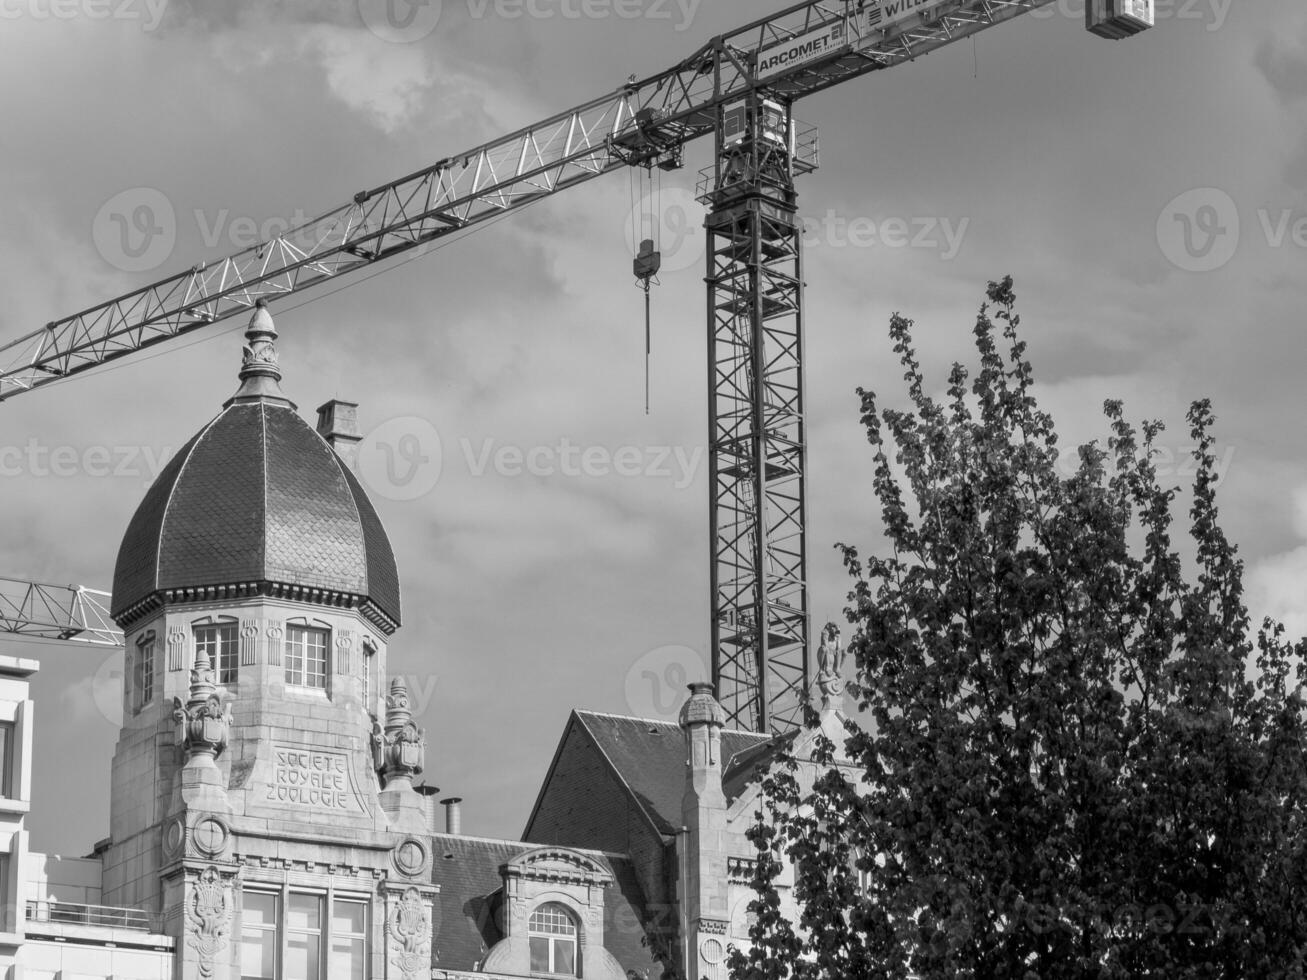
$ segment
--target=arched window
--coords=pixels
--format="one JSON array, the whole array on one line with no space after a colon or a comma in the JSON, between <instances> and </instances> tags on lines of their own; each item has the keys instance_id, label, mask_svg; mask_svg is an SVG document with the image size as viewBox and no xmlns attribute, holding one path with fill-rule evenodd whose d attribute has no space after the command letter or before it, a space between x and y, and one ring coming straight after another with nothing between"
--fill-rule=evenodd
<instances>
[{"instance_id":1,"label":"arched window","mask_svg":"<svg viewBox=\"0 0 1307 980\"><path fill-rule=\"evenodd\" d=\"M535 973L571 977L577 977L578 949L578 931L574 918L565 907L556 903L550 903L537 908L530 916L528 927L530 948L531 972Z\"/></svg>"}]
</instances>

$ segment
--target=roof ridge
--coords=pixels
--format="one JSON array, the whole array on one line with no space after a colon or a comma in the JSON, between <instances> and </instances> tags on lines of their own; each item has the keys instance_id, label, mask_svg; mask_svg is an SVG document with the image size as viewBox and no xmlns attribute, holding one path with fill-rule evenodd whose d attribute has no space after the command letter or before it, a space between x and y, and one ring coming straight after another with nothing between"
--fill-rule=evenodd
<instances>
[{"instance_id":1,"label":"roof ridge","mask_svg":"<svg viewBox=\"0 0 1307 980\"><path fill-rule=\"evenodd\" d=\"M635 716L583 709L575 709L578 715L606 718L616 720L639 722L643 724L652 724L679 729L679 723ZM761 733L740 729L724 728L722 732L756 737L763 740L768 740L775 736L768 733Z\"/></svg>"},{"instance_id":2,"label":"roof ridge","mask_svg":"<svg viewBox=\"0 0 1307 980\"><path fill-rule=\"evenodd\" d=\"M437 838L517 847L527 850L557 849L571 851L587 855L598 855L609 858L613 858L629 862L633 861L631 854L554 844L544 844L536 842L482 837L463 834L433 833L431 836L433 840Z\"/></svg>"},{"instance_id":3,"label":"roof ridge","mask_svg":"<svg viewBox=\"0 0 1307 980\"><path fill-rule=\"evenodd\" d=\"M228 408L224 407L191 439L186 451L186 457L182 460L172 481L159 521L153 566L153 580L151 593L160 589L161 560L163 544L166 534L168 516L179 484L187 467L200 444L216 424L227 412Z\"/></svg>"}]
</instances>

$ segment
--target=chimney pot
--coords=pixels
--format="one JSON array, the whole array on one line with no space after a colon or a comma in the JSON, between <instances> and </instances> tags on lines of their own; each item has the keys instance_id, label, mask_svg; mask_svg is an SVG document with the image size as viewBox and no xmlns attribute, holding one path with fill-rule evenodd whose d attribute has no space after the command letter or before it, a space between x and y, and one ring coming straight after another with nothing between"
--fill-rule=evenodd
<instances>
[{"instance_id":1,"label":"chimney pot","mask_svg":"<svg viewBox=\"0 0 1307 980\"><path fill-rule=\"evenodd\" d=\"M461 836L461 798L450 798L440 801L446 810L446 833L451 836Z\"/></svg>"}]
</instances>

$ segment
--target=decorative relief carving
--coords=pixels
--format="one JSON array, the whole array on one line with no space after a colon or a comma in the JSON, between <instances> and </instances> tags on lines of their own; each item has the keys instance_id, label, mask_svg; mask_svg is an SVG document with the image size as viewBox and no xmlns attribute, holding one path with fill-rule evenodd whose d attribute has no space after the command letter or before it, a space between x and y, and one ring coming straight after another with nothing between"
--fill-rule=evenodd
<instances>
[{"instance_id":1,"label":"decorative relief carving","mask_svg":"<svg viewBox=\"0 0 1307 980\"><path fill-rule=\"evenodd\" d=\"M211 867L204 870L191 884L190 893L185 903L187 944L195 951L198 975L206 980L217 975L217 957L226 947L230 930L230 903L225 882L215 868Z\"/></svg>"},{"instance_id":2,"label":"decorative relief carving","mask_svg":"<svg viewBox=\"0 0 1307 980\"><path fill-rule=\"evenodd\" d=\"M417 888L408 888L399 900L392 902L387 919L388 959L397 969L404 980L413 980L430 972L431 921L426 902Z\"/></svg>"},{"instance_id":3,"label":"decorative relief carving","mask_svg":"<svg viewBox=\"0 0 1307 980\"><path fill-rule=\"evenodd\" d=\"M344 675L349 675L353 673L354 639L352 631L342 630L337 633L336 640L336 661L335 672Z\"/></svg>"},{"instance_id":4,"label":"decorative relief carving","mask_svg":"<svg viewBox=\"0 0 1307 980\"><path fill-rule=\"evenodd\" d=\"M168 635L168 671L179 671L183 669L186 640L186 633L181 627L173 626Z\"/></svg>"},{"instance_id":5,"label":"decorative relief carving","mask_svg":"<svg viewBox=\"0 0 1307 980\"><path fill-rule=\"evenodd\" d=\"M416 877L424 873L429 866L429 853L427 848L418 838L408 838L400 843L392 852L392 861L397 870L406 877Z\"/></svg>"},{"instance_id":6,"label":"decorative relief carving","mask_svg":"<svg viewBox=\"0 0 1307 980\"><path fill-rule=\"evenodd\" d=\"M257 621L253 619L245 619L241 621L240 638L240 666L250 666L258 663L258 643L260 630Z\"/></svg>"},{"instance_id":7,"label":"decorative relief carving","mask_svg":"<svg viewBox=\"0 0 1307 980\"><path fill-rule=\"evenodd\" d=\"M272 666L282 666L282 642L284 635L284 630L280 623L269 623L266 632L268 643L268 663Z\"/></svg>"},{"instance_id":8,"label":"decorative relief carving","mask_svg":"<svg viewBox=\"0 0 1307 980\"><path fill-rule=\"evenodd\" d=\"M215 817L205 817L196 822L191 833L191 839L194 850L198 853L209 858L216 857L226 849L230 836L228 828L223 821Z\"/></svg>"},{"instance_id":9,"label":"decorative relief carving","mask_svg":"<svg viewBox=\"0 0 1307 980\"><path fill-rule=\"evenodd\" d=\"M741 884L752 884L755 875L757 863L755 859L736 857L727 857L727 878L730 883Z\"/></svg>"},{"instance_id":10,"label":"decorative relief carving","mask_svg":"<svg viewBox=\"0 0 1307 980\"><path fill-rule=\"evenodd\" d=\"M711 919L700 919L698 928L701 935L718 936L724 936L728 934L729 923L723 920Z\"/></svg>"},{"instance_id":11,"label":"decorative relief carving","mask_svg":"<svg viewBox=\"0 0 1307 980\"><path fill-rule=\"evenodd\" d=\"M185 840L185 822L183 817L177 817L168 824L163 834L163 848L165 857L170 859L178 854Z\"/></svg>"}]
</instances>

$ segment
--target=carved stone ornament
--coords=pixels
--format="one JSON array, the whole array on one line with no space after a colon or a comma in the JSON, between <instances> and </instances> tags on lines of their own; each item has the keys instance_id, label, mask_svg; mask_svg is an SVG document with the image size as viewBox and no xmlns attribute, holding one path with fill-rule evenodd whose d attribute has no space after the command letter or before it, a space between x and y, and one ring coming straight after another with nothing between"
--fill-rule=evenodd
<instances>
[{"instance_id":1,"label":"carved stone ornament","mask_svg":"<svg viewBox=\"0 0 1307 980\"><path fill-rule=\"evenodd\" d=\"M180 851L185 839L185 818L176 816L167 826L163 835L163 850L166 858L175 857Z\"/></svg>"},{"instance_id":2,"label":"carved stone ornament","mask_svg":"<svg viewBox=\"0 0 1307 980\"><path fill-rule=\"evenodd\" d=\"M190 894L185 902L187 943L196 952L198 975L206 980L217 976L217 957L226 947L230 930L230 905L224 881L215 868L210 867L201 873L191 886Z\"/></svg>"},{"instance_id":3,"label":"carved stone ornament","mask_svg":"<svg viewBox=\"0 0 1307 980\"><path fill-rule=\"evenodd\" d=\"M224 821L212 816L203 818L196 822L191 833L191 840L195 851L204 856L210 858L218 856L226 849L229 839L230 833Z\"/></svg>"},{"instance_id":4,"label":"carved stone ornament","mask_svg":"<svg viewBox=\"0 0 1307 980\"><path fill-rule=\"evenodd\" d=\"M431 923L426 904L416 887L405 890L400 900L392 904L387 917L388 958L405 980L415 980L420 976L429 975L431 964L430 950L431 936Z\"/></svg>"},{"instance_id":5,"label":"carved stone ornament","mask_svg":"<svg viewBox=\"0 0 1307 980\"><path fill-rule=\"evenodd\" d=\"M383 783L388 785L395 780L411 779L423 771L425 759L425 738L423 730L413 722L407 686L402 678L394 678L386 699L387 713L384 731L378 731L379 726L375 722L372 737L375 762L381 773Z\"/></svg>"},{"instance_id":6,"label":"carved stone ornament","mask_svg":"<svg viewBox=\"0 0 1307 980\"><path fill-rule=\"evenodd\" d=\"M840 631L834 623L828 623L822 630L820 643L817 654L818 665L817 684L822 696L824 711L833 710L841 704L846 684L842 675L844 662L847 653L840 645Z\"/></svg>"},{"instance_id":7,"label":"carved stone ornament","mask_svg":"<svg viewBox=\"0 0 1307 980\"><path fill-rule=\"evenodd\" d=\"M187 761L206 756L212 759L218 757L226 747L232 720L229 706L223 703L224 692L218 688L206 652L198 651L191 671L190 698L184 703L176 696L173 700L177 744L185 747Z\"/></svg>"},{"instance_id":8,"label":"carved stone ornament","mask_svg":"<svg viewBox=\"0 0 1307 980\"><path fill-rule=\"evenodd\" d=\"M429 868L429 853L427 848L419 839L411 837L401 842L392 852L392 861L397 871L407 877L413 878L424 873Z\"/></svg>"}]
</instances>

